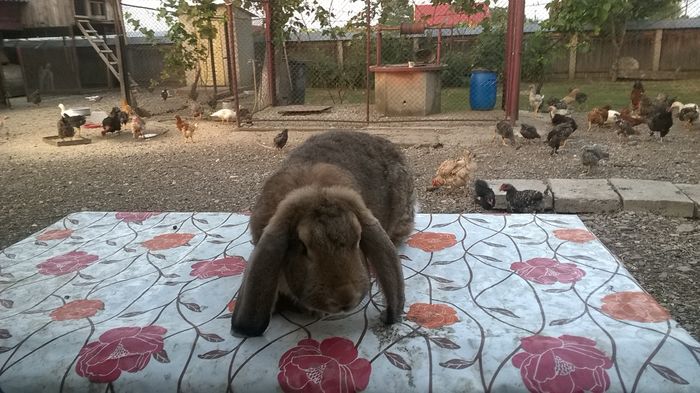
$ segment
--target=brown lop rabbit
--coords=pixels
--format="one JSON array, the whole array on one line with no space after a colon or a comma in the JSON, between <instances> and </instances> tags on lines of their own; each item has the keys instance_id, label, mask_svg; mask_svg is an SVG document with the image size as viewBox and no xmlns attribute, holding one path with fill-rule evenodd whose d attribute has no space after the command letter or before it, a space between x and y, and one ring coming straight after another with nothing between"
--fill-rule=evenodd
<instances>
[{"instance_id":1,"label":"brown lop rabbit","mask_svg":"<svg viewBox=\"0 0 700 393\"><path fill-rule=\"evenodd\" d=\"M412 173L402 153L388 140L360 132L346 131L331 131L312 137L290 153L279 169L266 180L250 219L250 226L254 247L241 285L232 318L232 334L239 336L260 336L267 329L273 309L288 306L318 314L346 312L357 306L370 290L370 266L384 294L386 307L381 316L383 323L392 324L400 320L404 304L404 282L401 263L394 245L410 234L414 227L415 201Z\"/></svg>"}]
</instances>

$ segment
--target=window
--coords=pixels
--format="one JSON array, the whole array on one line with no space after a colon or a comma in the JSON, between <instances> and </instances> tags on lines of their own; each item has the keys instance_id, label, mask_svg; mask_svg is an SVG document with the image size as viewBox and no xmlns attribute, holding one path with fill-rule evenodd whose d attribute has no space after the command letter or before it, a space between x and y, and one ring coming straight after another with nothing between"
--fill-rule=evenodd
<instances>
[{"instance_id":1,"label":"window","mask_svg":"<svg viewBox=\"0 0 700 393\"><path fill-rule=\"evenodd\" d=\"M106 5L104 1L105 0L90 0L88 1L89 9L89 16L96 17L106 17Z\"/></svg>"}]
</instances>

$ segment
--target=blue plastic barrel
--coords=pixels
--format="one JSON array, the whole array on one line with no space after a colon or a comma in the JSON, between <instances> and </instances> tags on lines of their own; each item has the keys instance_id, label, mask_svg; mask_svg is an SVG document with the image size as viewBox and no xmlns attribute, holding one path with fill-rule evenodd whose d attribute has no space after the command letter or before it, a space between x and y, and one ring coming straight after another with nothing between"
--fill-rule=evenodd
<instances>
[{"instance_id":1,"label":"blue plastic barrel","mask_svg":"<svg viewBox=\"0 0 700 393\"><path fill-rule=\"evenodd\" d=\"M484 70L473 70L471 74L470 83L470 106L472 110L493 110L496 104L497 86L497 75L495 72Z\"/></svg>"}]
</instances>

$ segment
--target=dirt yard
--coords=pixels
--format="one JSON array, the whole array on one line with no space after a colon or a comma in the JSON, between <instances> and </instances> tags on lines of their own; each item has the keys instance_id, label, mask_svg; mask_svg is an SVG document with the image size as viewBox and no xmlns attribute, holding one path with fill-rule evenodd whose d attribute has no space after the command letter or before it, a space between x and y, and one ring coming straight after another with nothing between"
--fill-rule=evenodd
<instances>
[{"instance_id":1,"label":"dirt yard","mask_svg":"<svg viewBox=\"0 0 700 393\"><path fill-rule=\"evenodd\" d=\"M233 126L202 120L192 142L186 144L174 125L174 113L188 114L183 98L177 97L158 103L160 114L147 119L147 132L166 133L149 140L134 140L128 132L103 138L97 130L83 130L83 135L92 138L92 144L58 148L42 142L41 137L56 134L59 101L70 107L88 106L106 111L117 102L117 95L109 94L98 104L87 102L80 96L44 99L40 107L27 104L23 98L13 100L14 109L0 112L0 117L9 116L0 134L0 218L0 248L6 247L74 211L241 211L250 209L265 178L276 169L289 150L314 133L333 123L319 122L290 123L281 121L256 124L252 129L235 130ZM541 143L523 143L519 150L491 142L494 122L435 122L372 126L367 131L386 136L403 147L415 170L417 192L424 212L451 213L476 211L468 189L425 191L437 167L445 159L458 156L466 149L476 154L478 166L475 176L481 178L598 178L621 177L695 183L700 182L700 127L690 132L675 124L664 144L647 136L645 127L641 125L642 134L627 143L620 142L611 130L588 132L580 128L558 156L550 156L548 148ZM697 220L668 218L647 214L626 212L609 215L587 215L582 217L590 228L616 253L645 288L668 309L678 321L696 337L700 338L700 224ZM585 174L578 157L581 146L596 142L608 148L612 158L590 174ZM281 152L271 148L272 138L283 127L291 129L288 146ZM526 115L523 121L532 122L543 134L547 115ZM477 115L497 119L499 112ZM583 125L583 113L576 118Z\"/></svg>"}]
</instances>

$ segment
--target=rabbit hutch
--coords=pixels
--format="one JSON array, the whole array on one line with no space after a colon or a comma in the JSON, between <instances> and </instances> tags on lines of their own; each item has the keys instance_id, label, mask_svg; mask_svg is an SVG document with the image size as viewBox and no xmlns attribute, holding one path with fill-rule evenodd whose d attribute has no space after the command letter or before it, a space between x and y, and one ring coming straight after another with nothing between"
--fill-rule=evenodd
<instances>
[{"instance_id":1,"label":"rabbit hutch","mask_svg":"<svg viewBox=\"0 0 700 393\"><path fill-rule=\"evenodd\" d=\"M121 15L114 17L120 11L114 0L0 0L0 59L4 59L3 72L6 89L10 96L22 95L38 90L47 94L80 92L85 87L111 87L122 80L121 69L121 48L114 36L122 24L115 24L115 20L121 20Z\"/></svg>"}]
</instances>

